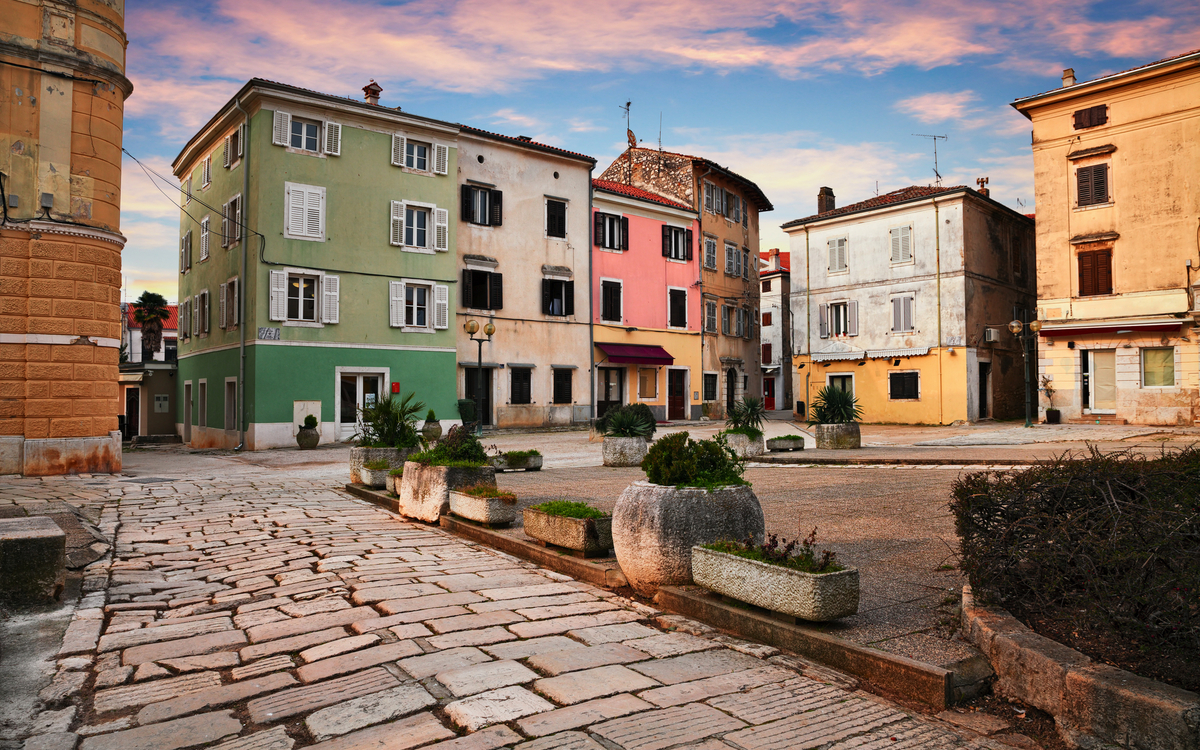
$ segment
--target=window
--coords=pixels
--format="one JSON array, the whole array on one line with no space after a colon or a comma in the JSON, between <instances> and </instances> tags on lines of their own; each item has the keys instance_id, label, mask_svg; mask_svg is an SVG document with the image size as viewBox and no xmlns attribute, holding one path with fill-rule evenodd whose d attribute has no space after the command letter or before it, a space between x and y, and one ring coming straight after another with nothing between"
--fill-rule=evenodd
<instances>
[{"instance_id":1,"label":"window","mask_svg":"<svg viewBox=\"0 0 1200 750\"><path fill-rule=\"evenodd\" d=\"M1174 348L1155 348L1153 349L1142 349L1142 387L1175 387Z\"/></svg>"},{"instance_id":2,"label":"window","mask_svg":"<svg viewBox=\"0 0 1200 750\"><path fill-rule=\"evenodd\" d=\"M657 370L652 368L640 368L638 372L638 397L642 400L653 400L657 399Z\"/></svg>"},{"instance_id":3,"label":"window","mask_svg":"<svg viewBox=\"0 0 1200 750\"><path fill-rule=\"evenodd\" d=\"M503 309L503 274L469 269L464 269L463 274L462 290L463 294L462 307L477 309Z\"/></svg>"},{"instance_id":4,"label":"window","mask_svg":"<svg viewBox=\"0 0 1200 750\"><path fill-rule=\"evenodd\" d=\"M906 226L890 229L891 264L910 262L912 259L911 232L911 227Z\"/></svg>"},{"instance_id":5,"label":"window","mask_svg":"<svg viewBox=\"0 0 1200 750\"><path fill-rule=\"evenodd\" d=\"M210 230L210 217L205 216L200 223L200 260L203 261L207 260L209 256Z\"/></svg>"},{"instance_id":6,"label":"window","mask_svg":"<svg viewBox=\"0 0 1200 750\"><path fill-rule=\"evenodd\" d=\"M542 310L543 314L558 316L569 316L574 314L574 282L572 281L544 278L542 282L543 301Z\"/></svg>"},{"instance_id":7,"label":"window","mask_svg":"<svg viewBox=\"0 0 1200 750\"><path fill-rule=\"evenodd\" d=\"M770 292L772 288L772 281L770 279L762 281L762 292Z\"/></svg>"},{"instance_id":8,"label":"window","mask_svg":"<svg viewBox=\"0 0 1200 750\"><path fill-rule=\"evenodd\" d=\"M318 149L319 137L319 124L312 122L304 121L292 118L290 124L290 139L289 144L291 148L317 153Z\"/></svg>"},{"instance_id":9,"label":"window","mask_svg":"<svg viewBox=\"0 0 1200 750\"><path fill-rule=\"evenodd\" d=\"M201 185L202 189L209 187L211 183L211 169L212 157L211 154L205 158L202 163L202 176Z\"/></svg>"},{"instance_id":10,"label":"window","mask_svg":"<svg viewBox=\"0 0 1200 750\"><path fill-rule=\"evenodd\" d=\"M919 398L919 372L890 372L889 377L889 399L894 400L915 400Z\"/></svg>"},{"instance_id":11,"label":"window","mask_svg":"<svg viewBox=\"0 0 1200 750\"><path fill-rule=\"evenodd\" d=\"M487 226L502 226L502 191L470 185L463 185L461 189L462 218L470 223Z\"/></svg>"},{"instance_id":12,"label":"window","mask_svg":"<svg viewBox=\"0 0 1200 750\"><path fill-rule=\"evenodd\" d=\"M183 185L184 191L184 205L188 205L192 198L192 175L189 174Z\"/></svg>"},{"instance_id":13,"label":"window","mask_svg":"<svg viewBox=\"0 0 1200 750\"><path fill-rule=\"evenodd\" d=\"M734 309L726 305L721 305L721 333L725 335L730 335L732 327L732 310Z\"/></svg>"},{"instance_id":14,"label":"window","mask_svg":"<svg viewBox=\"0 0 1200 750\"><path fill-rule=\"evenodd\" d=\"M703 376L703 401L717 401L718 377L716 373L705 373Z\"/></svg>"},{"instance_id":15,"label":"window","mask_svg":"<svg viewBox=\"0 0 1200 750\"><path fill-rule=\"evenodd\" d=\"M750 251L746 248L742 248L742 253L741 274L743 279L749 280L751 273Z\"/></svg>"},{"instance_id":16,"label":"window","mask_svg":"<svg viewBox=\"0 0 1200 750\"><path fill-rule=\"evenodd\" d=\"M178 351L178 338L166 338L164 341L164 361L171 362L177 361Z\"/></svg>"},{"instance_id":17,"label":"window","mask_svg":"<svg viewBox=\"0 0 1200 750\"><path fill-rule=\"evenodd\" d=\"M1100 250L1098 251L1080 252L1077 257L1079 276L1079 296L1109 295L1113 290L1112 277L1112 250Z\"/></svg>"},{"instance_id":18,"label":"window","mask_svg":"<svg viewBox=\"0 0 1200 750\"><path fill-rule=\"evenodd\" d=\"M1074 111L1074 129L1084 129L1106 124L1108 120L1107 115L1107 105L1102 104L1080 110Z\"/></svg>"},{"instance_id":19,"label":"window","mask_svg":"<svg viewBox=\"0 0 1200 750\"><path fill-rule=\"evenodd\" d=\"M553 403L558 404L568 404L572 403L572 370L567 368L555 368L553 371Z\"/></svg>"},{"instance_id":20,"label":"window","mask_svg":"<svg viewBox=\"0 0 1200 750\"><path fill-rule=\"evenodd\" d=\"M428 327L429 288L415 285L405 285L404 327Z\"/></svg>"},{"instance_id":21,"label":"window","mask_svg":"<svg viewBox=\"0 0 1200 750\"><path fill-rule=\"evenodd\" d=\"M725 274L737 276L741 274L738 268L740 264L740 256L737 245L726 241L725 246Z\"/></svg>"},{"instance_id":22,"label":"window","mask_svg":"<svg viewBox=\"0 0 1200 750\"><path fill-rule=\"evenodd\" d=\"M707 237L704 239L705 244L704 267L711 269L716 269L717 265L717 242L715 238Z\"/></svg>"},{"instance_id":23,"label":"window","mask_svg":"<svg viewBox=\"0 0 1200 750\"><path fill-rule=\"evenodd\" d=\"M287 276L287 302L286 319L291 320L316 322L317 277L292 274Z\"/></svg>"},{"instance_id":24,"label":"window","mask_svg":"<svg viewBox=\"0 0 1200 750\"><path fill-rule=\"evenodd\" d=\"M679 261L688 261L692 259L692 230L669 226L664 224L662 228L662 255L666 258Z\"/></svg>"},{"instance_id":25,"label":"window","mask_svg":"<svg viewBox=\"0 0 1200 750\"><path fill-rule=\"evenodd\" d=\"M601 280L601 319L605 321L622 322L622 282L610 280Z\"/></svg>"},{"instance_id":26,"label":"window","mask_svg":"<svg viewBox=\"0 0 1200 750\"><path fill-rule=\"evenodd\" d=\"M190 337L191 325L191 299L185 299L178 305L179 330L178 336L181 340L185 340Z\"/></svg>"},{"instance_id":27,"label":"window","mask_svg":"<svg viewBox=\"0 0 1200 750\"><path fill-rule=\"evenodd\" d=\"M772 363L772 343L763 343L761 346L761 353L762 359L761 361L764 366Z\"/></svg>"},{"instance_id":28,"label":"window","mask_svg":"<svg viewBox=\"0 0 1200 750\"><path fill-rule=\"evenodd\" d=\"M236 196L223 206L222 217L222 247L229 247L242 239L242 196Z\"/></svg>"},{"instance_id":29,"label":"window","mask_svg":"<svg viewBox=\"0 0 1200 750\"><path fill-rule=\"evenodd\" d=\"M209 294L208 290L203 290L200 294L196 296L197 324L195 328L197 334L208 334L210 329L209 310Z\"/></svg>"},{"instance_id":30,"label":"window","mask_svg":"<svg viewBox=\"0 0 1200 750\"><path fill-rule=\"evenodd\" d=\"M192 267L192 233L190 229L180 240L180 274L184 273Z\"/></svg>"},{"instance_id":31,"label":"window","mask_svg":"<svg viewBox=\"0 0 1200 750\"><path fill-rule=\"evenodd\" d=\"M567 237L567 206L566 202L549 199L546 202L546 233L548 237L563 238Z\"/></svg>"},{"instance_id":32,"label":"window","mask_svg":"<svg viewBox=\"0 0 1200 750\"><path fill-rule=\"evenodd\" d=\"M1108 163L1076 168L1078 205L1080 207L1105 204L1109 202L1108 169Z\"/></svg>"},{"instance_id":33,"label":"window","mask_svg":"<svg viewBox=\"0 0 1200 750\"><path fill-rule=\"evenodd\" d=\"M236 379L231 379L226 381L225 386L225 419L224 430L237 430L237 383Z\"/></svg>"},{"instance_id":34,"label":"window","mask_svg":"<svg viewBox=\"0 0 1200 750\"><path fill-rule=\"evenodd\" d=\"M405 207L405 238L404 242L405 246L428 247L428 235L429 211L425 209L412 207Z\"/></svg>"},{"instance_id":35,"label":"window","mask_svg":"<svg viewBox=\"0 0 1200 750\"><path fill-rule=\"evenodd\" d=\"M219 296L219 325L223 328L229 328L237 326L240 321L239 316L238 279L234 278L221 285Z\"/></svg>"},{"instance_id":36,"label":"window","mask_svg":"<svg viewBox=\"0 0 1200 750\"><path fill-rule=\"evenodd\" d=\"M428 161L430 145L425 143L421 143L408 140L406 144L405 157L405 166L409 168L421 171L428 171Z\"/></svg>"},{"instance_id":37,"label":"window","mask_svg":"<svg viewBox=\"0 0 1200 750\"><path fill-rule=\"evenodd\" d=\"M532 370L529 368L513 368L510 370L511 376L510 403L516 405L528 404L532 403L531 396L531 378Z\"/></svg>"},{"instance_id":38,"label":"window","mask_svg":"<svg viewBox=\"0 0 1200 750\"><path fill-rule=\"evenodd\" d=\"M858 332L857 313L857 301L850 301L837 303L823 304L819 306L819 334L821 338L827 338L831 336L856 336Z\"/></svg>"},{"instance_id":39,"label":"window","mask_svg":"<svg viewBox=\"0 0 1200 750\"><path fill-rule=\"evenodd\" d=\"M762 315L762 327L768 327L772 325L772 312L763 312Z\"/></svg>"},{"instance_id":40,"label":"window","mask_svg":"<svg viewBox=\"0 0 1200 750\"><path fill-rule=\"evenodd\" d=\"M738 337L743 337L745 334L745 310L741 308L734 309L735 319L735 326L734 335Z\"/></svg>"},{"instance_id":41,"label":"window","mask_svg":"<svg viewBox=\"0 0 1200 750\"><path fill-rule=\"evenodd\" d=\"M704 185L705 209L712 213L723 215L727 214L728 195L724 189L706 181Z\"/></svg>"},{"instance_id":42,"label":"window","mask_svg":"<svg viewBox=\"0 0 1200 750\"><path fill-rule=\"evenodd\" d=\"M449 211L429 204L409 203L402 201L391 201L390 245L406 248L418 248L423 252L448 250Z\"/></svg>"},{"instance_id":43,"label":"window","mask_svg":"<svg viewBox=\"0 0 1200 750\"><path fill-rule=\"evenodd\" d=\"M710 332L717 332L717 303L714 301L705 301L705 329Z\"/></svg>"},{"instance_id":44,"label":"window","mask_svg":"<svg viewBox=\"0 0 1200 750\"><path fill-rule=\"evenodd\" d=\"M596 212L595 216L594 229L594 244L600 248L615 250L628 250L628 218L619 215Z\"/></svg>"},{"instance_id":45,"label":"window","mask_svg":"<svg viewBox=\"0 0 1200 750\"><path fill-rule=\"evenodd\" d=\"M324 241L325 235L325 188L285 182L285 238Z\"/></svg>"},{"instance_id":46,"label":"window","mask_svg":"<svg viewBox=\"0 0 1200 750\"><path fill-rule=\"evenodd\" d=\"M243 156L244 125L240 125L231 132L231 134L226 136L224 142L224 149L223 166L230 169Z\"/></svg>"},{"instance_id":47,"label":"window","mask_svg":"<svg viewBox=\"0 0 1200 750\"><path fill-rule=\"evenodd\" d=\"M681 328L687 328L687 291L684 289L668 289L668 323L669 327Z\"/></svg>"},{"instance_id":48,"label":"window","mask_svg":"<svg viewBox=\"0 0 1200 750\"><path fill-rule=\"evenodd\" d=\"M843 238L828 240L828 250L829 254L828 269L831 272L847 271L847 240Z\"/></svg>"},{"instance_id":49,"label":"window","mask_svg":"<svg viewBox=\"0 0 1200 750\"><path fill-rule=\"evenodd\" d=\"M893 314L892 332L910 332L914 331L913 306L914 300L913 296L901 296L892 298Z\"/></svg>"},{"instance_id":50,"label":"window","mask_svg":"<svg viewBox=\"0 0 1200 750\"><path fill-rule=\"evenodd\" d=\"M449 324L449 285L437 284L419 279L389 280L389 325L394 328L404 328L406 332L429 333L436 329L447 329Z\"/></svg>"},{"instance_id":51,"label":"window","mask_svg":"<svg viewBox=\"0 0 1200 750\"><path fill-rule=\"evenodd\" d=\"M846 374L844 375L830 375L827 379L827 385L851 394L854 394L853 379L853 375Z\"/></svg>"}]
</instances>

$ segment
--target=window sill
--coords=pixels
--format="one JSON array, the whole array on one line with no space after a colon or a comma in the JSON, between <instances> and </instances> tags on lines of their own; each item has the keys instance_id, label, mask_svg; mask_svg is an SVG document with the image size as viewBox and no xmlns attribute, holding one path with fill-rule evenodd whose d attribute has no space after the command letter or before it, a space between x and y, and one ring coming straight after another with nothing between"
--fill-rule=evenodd
<instances>
[{"instance_id":1,"label":"window sill","mask_svg":"<svg viewBox=\"0 0 1200 750\"><path fill-rule=\"evenodd\" d=\"M911 259L906 260L894 262L890 263L890 267L894 268L898 267L911 266L915 266L915 260Z\"/></svg>"},{"instance_id":2,"label":"window sill","mask_svg":"<svg viewBox=\"0 0 1200 750\"><path fill-rule=\"evenodd\" d=\"M686 264L690 262L685 259L681 259L668 257L667 259L669 263L670 262L681 264Z\"/></svg>"},{"instance_id":3,"label":"window sill","mask_svg":"<svg viewBox=\"0 0 1200 750\"><path fill-rule=\"evenodd\" d=\"M433 177L435 173L431 170L421 170L416 168L405 166L399 166L403 173L410 174L416 176Z\"/></svg>"},{"instance_id":4,"label":"window sill","mask_svg":"<svg viewBox=\"0 0 1200 750\"><path fill-rule=\"evenodd\" d=\"M311 321L293 320L289 320L287 321L279 321L285 327L319 328L325 327L323 323Z\"/></svg>"},{"instance_id":5,"label":"window sill","mask_svg":"<svg viewBox=\"0 0 1200 750\"><path fill-rule=\"evenodd\" d=\"M418 254L432 255L436 253L436 249L432 248L415 246L399 246L401 251Z\"/></svg>"},{"instance_id":6,"label":"window sill","mask_svg":"<svg viewBox=\"0 0 1200 750\"><path fill-rule=\"evenodd\" d=\"M602 252L607 252L615 254L622 254L624 251L622 249L616 248L599 247L598 249Z\"/></svg>"},{"instance_id":7,"label":"window sill","mask_svg":"<svg viewBox=\"0 0 1200 750\"><path fill-rule=\"evenodd\" d=\"M285 146L285 152L300 155L302 155L319 158L325 158L327 155L319 151L313 151L289 146Z\"/></svg>"},{"instance_id":8,"label":"window sill","mask_svg":"<svg viewBox=\"0 0 1200 750\"><path fill-rule=\"evenodd\" d=\"M1110 202L1099 204L1094 204L1083 206L1077 206L1073 208L1074 212L1088 211L1097 209L1110 208L1115 205L1115 201L1108 201Z\"/></svg>"},{"instance_id":9,"label":"window sill","mask_svg":"<svg viewBox=\"0 0 1200 750\"><path fill-rule=\"evenodd\" d=\"M325 236L323 235L316 237L291 235L285 231L283 235L285 239L302 241L325 242Z\"/></svg>"},{"instance_id":10,"label":"window sill","mask_svg":"<svg viewBox=\"0 0 1200 750\"><path fill-rule=\"evenodd\" d=\"M544 239L553 241L566 242L570 239L567 237L560 237L556 236L544 235Z\"/></svg>"},{"instance_id":11,"label":"window sill","mask_svg":"<svg viewBox=\"0 0 1200 750\"><path fill-rule=\"evenodd\" d=\"M827 270L827 276L848 276L849 272L848 267L847 269L831 270Z\"/></svg>"},{"instance_id":12,"label":"window sill","mask_svg":"<svg viewBox=\"0 0 1200 750\"><path fill-rule=\"evenodd\" d=\"M435 333L434 329L426 327L410 327L406 326L399 329L401 333L430 334Z\"/></svg>"}]
</instances>

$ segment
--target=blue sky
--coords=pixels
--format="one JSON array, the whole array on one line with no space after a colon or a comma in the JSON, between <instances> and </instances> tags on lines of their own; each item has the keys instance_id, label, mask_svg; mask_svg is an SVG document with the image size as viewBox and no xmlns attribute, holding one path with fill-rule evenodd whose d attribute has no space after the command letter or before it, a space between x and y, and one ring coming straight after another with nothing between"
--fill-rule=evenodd
<instances>
[{"instance_id":1,"label":"blue sky","mask_svg":"<svg viewBox=\"0 0 1200 750\"><path fill-rule=\"evenodd\" d=\"M428 116L535 139L595 156L604 168L625 147L624 101L632 101L632 128L641 142L657 145L661 113L663 148L706 156L757 182L777 208L761 217L762 249L787 245L779 224L814 212L818 187L832 186L840 205L933 179L931 142L912 133L948 135L938 146L942 183L975 186L976 177L988 176L993 198L1024 212L1034 212L1029 124L1007 104L1015 98L1056 88L1066 66L1084 80L1200 47L1200 4L1185 1L1040 3L1024 1L916 0L909 2L786 0L688 0L589 2L566 0L322 0L175 2L132 0L127 7L128 75L136 87L126 109L125 146L151 169L169 178L171 162L189 137L250 78L257 76L357 99L372 77L384 87L381 104ZM176 300L178 209L131 160L125 159L123 194L124 270L128 300L149 288ZM158 183L173 200L178 189Z\"/></svg>"}]
</instances>

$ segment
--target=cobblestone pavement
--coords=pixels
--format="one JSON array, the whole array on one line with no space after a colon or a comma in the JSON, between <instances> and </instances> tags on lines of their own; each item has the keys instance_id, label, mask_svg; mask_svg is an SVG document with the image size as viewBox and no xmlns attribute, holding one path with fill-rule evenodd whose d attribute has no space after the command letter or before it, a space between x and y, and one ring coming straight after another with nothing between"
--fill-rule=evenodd
<instances>
[{"instance_id":1,"label":"cobblestone pavement","mask_svg":"<svg viewBox=\"0 0 1200 750\"><path fill-rule=\"evenodd\" d=\"M851 679L767 647L722 636L704 627L417 524L408 523L333 488L328 480L280 477L279 473L243 469L208 478L0 480L3 493L77 498L98 515L102 529L117 536L114 553L85 569L84 596L67 631L26 750L79 747L83 750L173 750L203 745L228 750L286 750L292 747L477 750L496 748L763 750L770 748L1004 748L998 741L919 715L857 689Z\"/></svg>"}]
</instances>

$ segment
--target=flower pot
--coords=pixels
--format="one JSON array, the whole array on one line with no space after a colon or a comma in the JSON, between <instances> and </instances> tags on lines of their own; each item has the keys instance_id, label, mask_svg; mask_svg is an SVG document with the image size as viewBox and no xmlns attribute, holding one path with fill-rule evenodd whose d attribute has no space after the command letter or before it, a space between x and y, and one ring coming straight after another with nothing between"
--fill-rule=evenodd
<instances>
[{"instance_id":1,"label":"flower pot","mask_svg":"<svg viewBox=\"0 0 1200 750\"><path fill-rule=\"evenodd\" d=\"M849 616L857 613L859 601L859 577L857 569L852 568L832 573L814 574L707 549L697 546L692 549L692 570L694 582L698 585L737 600L800 619L821 622Z\"/></svg>"},{"instance_id":2,"label":"flower pot","mask_svg":"<svg viewBox=\"0 0 1200 750\"><path fill-rule=\"evenodd\" d=\"M296 437L297 443L301 450L308 450L315 449L320 441L320 434L316 428L299 427Z\"/></svg>"},{"instance_id":3,"label":"flower pot","mask_svg":"<svg viewBox=\"0 0 1200 750\"><path fill-rule=\"evenodd\" d=\"M745 540L748 536L761 543L765 527L761 506L750 486L742 485L714 489L667 487L639 481L628 487L619 498L613 511L613 545L620 566L631 586L640 593L650 596L662 585L686 584L692 581L691 559L693 546L723 540Z\"/></svg>"},{"instance_id":4,"label":"flower pot","mask_svg":"<svg viewBox=\"0 0 1200 750\"><path fill-rule=\"evenodd\" d=\"M517 471L521 470L532 471L540 471L543 465L543 456L537 455L523 457L510 460L506 455L502 455L490 457L488 462L498 471Z\"/></svg>"},{"instance_id":5,"label":"flower pot","mask_svg":"<svg viewBox=\"0 0 1200 750\"><path fill-rule=\"evenodd\" d=\"M1060 424L1061 412L1057 409L1046 409L1046 424Z\"/></svg>"},{"instance_id":6,"label":"flower pot","mask_svg":"<svg viewBox=\"0 0 1200 750\"><path fill-rule=\"evenodd\" d=\"M480 497L451 489L448 494L449 498L449 509L452 514L469 520L491 525L504 525L511 524L516 518L516 498Z\"/></svg>"},{"instance_id":7,"label":"flower pot","mask_svg":"<svg viewBox=\"0 0 1200 750\"><path fill-rule=\"evenodd\" d=\"M854 449L861 448L861 437L858 423L817 424L814 429L817 449Z\"/></svg>"},{"instance_id":8,"label":"flower pot","mask_svg":"<svg viewBox=\"0 0 1200 750\"><path fill-rule=\"evenodd\" d=\"M801 438L789 439L782 438L768 439L766 442L767 449L772 452L795 451L804 449L804 440L802 436Z\"/></svg>"},{"instance_id":9,"label":"flower pot","mask_svg":"<svg viewBox=\"0 0 1200 750\"><path fill-rule=\"evenodd\" d=\"M402 478L394 475L389 472L385 481L385 488L388 493L394 495L398 494L397 480Z\"/></svg>"},{"instance_id":10,"label":"flower pot","mask_svg":"<svg viewBox=\"0 0 1200 750\"><path fill-rule=\"evenodd\" d=\"M439 440L443 433L442 427L438 421L434 420L435 421L427 421L424 425L421 431L426 440L432 442Z\"/></svg>"},{"instance_id":11,"label":"flower pot","mask_svg":"<svg viewBox=\"0 0 1200 750\"><path fill-rule=\"evenodd\" d=\"M523 512L525 534L548 544L580 552L586 557L603 556L613 547L612 516L593 519L583 519L552 515L527 507Z\"/></svg>"},{"instance_id":12,"label":"flower pot","mask_svg":"<svg viewBox=\"0 0 1200 750\"><path fill-rule=\"evenodd\" d=\"M386 448L352 447L350 453L350 482L356 484L363 483L360 473L364 463L370 462L382 459L388 461L389 468L397 468L403 466L407 456L415 450L414 448Z\"/></svg>"},{"instance_id":13,"label":"flower pot","mask_svg":"<svg viewBox=\"0 0 1200 750\"><path fill-rule=\"evenodd\" d=\"M756 439L741 433L723 433L727 441L729 446L739 458L747 459L760 455L766 451L766 445L764 439L761 435Z\"/></svg>"},{"instance_id":14,"label":"flower pot","mask_svg":"<svg viewBox=\"0 0 1200 750\"><path fill-rule=\"evenodd\" d=\"M640 466L647 453L648 448L646 439L641 437L618 437L606 436L602 443L603 465L610 467L623 467Z\"/></svg>"},{"instance_id":15,"label":"flower pot","mask_svg":"<svg viewBox=\"0 0 1200 750\"><path fill-rule=\"evenodd\" d=\"M374 470L363 467L359 469L361 484L374 489L381 489L385 488L390 469Z\"/></svg>"},{"instance_id":16,"label":"flower pot","mask_svg":"<svg viewBox=\"0 0 1200 750\"><path fill-rule=\"evenodd\" d=\"M414 462L405 462L403 476L399 486L398 511L404 516L432 523L437 522L442 514L449 512L449 491L482 484L495 486L495 470L492 466L463 467L429 466Z\"/></svg>"}]
</instances>

